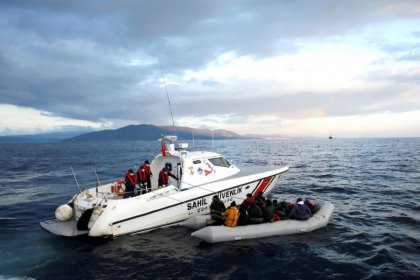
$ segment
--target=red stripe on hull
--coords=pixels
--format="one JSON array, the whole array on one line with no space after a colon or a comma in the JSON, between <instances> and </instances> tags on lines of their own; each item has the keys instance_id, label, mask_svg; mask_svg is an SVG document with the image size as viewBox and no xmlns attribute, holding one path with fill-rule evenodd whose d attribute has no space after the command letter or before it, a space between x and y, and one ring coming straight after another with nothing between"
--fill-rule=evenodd
<instances>
[{"instance_id":1,"label":"red stripe on hull","mask_svg":"<svg viewBox=\"0 0 420 280\"><path fill-rule=\"evenodd\" d=\"M270 183L274 177L275 176L271 176L263 179L260 184L257 188L253 194L252 199L256 199L255 198L261 191L264 192L264 191Z\"/></svg>"}]
</instances>

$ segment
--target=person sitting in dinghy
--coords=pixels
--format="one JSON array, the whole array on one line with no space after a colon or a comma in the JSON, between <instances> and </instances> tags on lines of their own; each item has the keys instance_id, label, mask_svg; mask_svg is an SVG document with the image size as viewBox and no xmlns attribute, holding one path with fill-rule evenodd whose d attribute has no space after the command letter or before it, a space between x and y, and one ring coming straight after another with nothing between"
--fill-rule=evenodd
<instances>
[{"instance_id":1,"label":"person sitting in dinghy","mask_svg":"<svg viewBox=\"0 0 420 280\"><path fill-rule=\"evenodd\" d=\"M127 198L136 196L135 192L135 186L137 182L137 179L132 169L129 169L125 175L125 192L123 197L124 199Z\"/></svg>"},{"instance_id":2,"label":"person sitting in dinghy","mask_svg":"<svg viewBox=\"0 0 420 280\"><path fill-rule=\"evenodd\" d=\"M243 207L244 207L248 208L250 204L254 202L254 198L253 200L252 195L253 194L249 193L246 196L246 197L243 202L242 202L240 206Z\"/></svg>"},{"instance_id":3,"label":"person sitting in dinghy","mask_svg":"<svg viewBox=\"0 0 420 280\"><path fill-rule=\"evenodd\" d=\"M273 215L274 215L275 208L271 200L267 199L264 206L262 210L263 210L264 222L272 222L274 217Z\"/></svg>"},{"instance_id":4,"label":"person sitting in dinghy","mask_svg":"<svg viewBox=\"0 0 420 280\"><path fill-rule=\"evenodd\" d=\"M264 196L263 191L261 191L256 195L255 200L256 204L257 203L259 207L262 207L265 203L266 200Z\"/></svg>"},{"instance_id":5,"label":"person sitting in dinghy","mask_svg":"<svg viewBox=\"0 0 420 280\"><path fill-rule=\"evenodd\" d=\"M239 216L239 211L235 202L236 201L232 201L229 208L224 212L222 214L223 217L226 217L225 223L223 223L227 226L231 227L235 227L237 224Z\"/></svg>"},{"instance_id":6,"label":"person sitting in dinghy","mask_svg":"<svg viewBox=\"0 0 420 280\"><path fill-rule=\"evenodd\" d=\"M178 181L178 178L170 172L169 171L168 169L164 167L160 172L159 175L158 184L158 188L166 187L168 185L169 177L169 176L173 178Z\"/></svg>"},{"instance_id":7,"label":"person sitting in dinghy","mask_svg":"<svg viewBox=\"0 0 420 280\"><path fill-rule=\"evenodd\" d=\"M275 212L280 218L282 220L286 220L288 219L288 215L291 209L292 207L293 209L293 205L285 201L280 202L282 203L277 204L277 206Z\"/></svg>"},{"instance_id":8,"label":"person sitting in dinghy","mask_svg":"<svg viewBox=\"0 0 420 280\"><path fill-rule=\"evenodd\" d=\"M226 211L226 208L224 204L219 198L217 195L214 195L212 199L212 204L211 202L210 208L211 218L216 221L216 224L219 225L223 224L225 221L225 220L221 214Z\"/></svg>"},{"instance_id":9,"label":"person sitting in dinghy","mask_svg":"<svg viewBox=\"0 0 420 280\"><path fill-rule=\"evenodd\" d=\"M246 198L244 200L241 205L244 205L248 207L253 201L254 203L253 197L252 199L252 195L253 194L249 193L247 195L246 193Z\"/></svg>"},{"instance_id":10,"label":"person sitting in dinghy","mask_svg":"<svg viewBox=\"0 0 420 280\"><path fill-rule=\"evenodd\" d=\"M264 218L263 213L261 209L257 204L257 202L254 202L250 204L248 208L248 216L249 220L248 223L251 224L259 224L264 222Z\"/></svg>"},{"instance_id":11,"label":"person sitting in dinghy","mask_svg":"<svg viewBox=\"0 0 420 280\"><path fill-rule=\"evenodd\" d=\"M237 225L240 226L244 226L248 224L248 209L249 205L242 203L239 207L239 217Z\"/></svg>"},{"instance_id":12,"label":"person sitting in dinghy","mask_svg":"<svg viewBox=\"0 0 420 280\"><path fill-rule=\"evenodd\" d=\"M311 210L306 206L301 198L298 198L296 202L296 204L290 212L289 214L289 218L299 220L305 220L309 219L312 215Z\"/></svg>"},{"instance_id":13,"label":"person sitting in dinghy","mask_svg":"<svg viewBox=\"0 0 420 280\"><path fill-rule=\"evenodd\" d=\"M320 206L318 205L313 204L307 197L304 202L304 203L311 211L312 215L316 213L315 212L319 210Z\"/></svg>"},{"instance_id":14,"label":"person sitting in dinghy","mask_svg":"<svg viewBox=\"0 0 420 280\"><path fill-rule=\"evenodd\" d=\"M239 207L239 215L238 224L236 225L240 226L247 225L249 217L248 216L248 209L250 205L250 204L255 202L253 198L251 193L247 193L246 197Z\"/></svg>"}]
</instances>

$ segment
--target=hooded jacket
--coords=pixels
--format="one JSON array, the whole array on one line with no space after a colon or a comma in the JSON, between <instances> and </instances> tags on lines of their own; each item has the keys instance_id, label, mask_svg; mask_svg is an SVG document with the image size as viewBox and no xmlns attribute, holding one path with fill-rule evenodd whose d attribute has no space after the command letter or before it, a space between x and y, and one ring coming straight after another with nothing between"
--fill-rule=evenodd
<instances>
[{"instance_id":1,"label":"hooded jacket","mask_svg":"<svg viewBox=\"0 0 420 280\"><path fill-rule=\"evenodd\" d=\"M229 208L224 212L222 214L223 217L226 217L225 225L231 227L235 227L237 224L239 216L239 211L237 207L236 206L232 206Z\"/></svg>"}]
</instances>

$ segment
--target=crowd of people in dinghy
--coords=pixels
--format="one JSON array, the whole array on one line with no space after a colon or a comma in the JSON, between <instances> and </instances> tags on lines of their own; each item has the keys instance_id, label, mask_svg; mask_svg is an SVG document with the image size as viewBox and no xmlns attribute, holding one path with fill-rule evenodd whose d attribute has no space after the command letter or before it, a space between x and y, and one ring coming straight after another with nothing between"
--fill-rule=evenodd
<instances>
[{"instance_id":1,"label":"crowd of people in dinghy","mask_svg":"<svg viewBox=\"0 0 420 280\"><path fill-rule=\"evenodd\" d=\"M214 196L210 205L211 217L215 222L215 224L221 225L223 224L230 227L243 226L250 224L258 224L262 223L273 222L290 219L301 220L307 220L318 210L318 206L313 204L308 198L304 201L300 198L297 199L295 204L284 201L278 203L278 200L271 200L264 197L262 192L261 192L253 199L251 194L247 194L246 198L238 207L234 200L227 209L224 204L217 195Z\"/></svg>"}]
</instances>

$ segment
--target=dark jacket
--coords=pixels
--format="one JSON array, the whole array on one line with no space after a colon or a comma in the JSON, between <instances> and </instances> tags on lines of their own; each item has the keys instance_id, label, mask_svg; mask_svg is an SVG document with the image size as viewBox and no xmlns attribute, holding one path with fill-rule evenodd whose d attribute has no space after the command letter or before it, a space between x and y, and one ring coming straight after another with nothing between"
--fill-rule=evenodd
<instances>
[{"instance_id":1,"label":"dark jacket","mask_svg":"<svg viewBox=\"0 0 420 280\"><path fill-rule=\"evenodd\" d=\"M249 223L261 223L264 221L262 209L254 203L253 203L249 206L248 211Z\"/></svg>"},{"instance_id":2,"label":"dark jacket","mask_svg":"<svg viewBox=\"0 0 420 280\"><path fill-rule=\"evenodd\" d=\"M265 206L263 209L264 220L265 222L269 222L272 221L273 217L273 212L274 214L275 209L274 205L270 204L272 205Z\"/></svg>"},{"instance_id":3,"label":"dark jacket","mask_svg":"<svg viewBox=\"0 0 420 280\"><path fill-rule=\"evenodd\" d=\"M223 202L220 200L216 201L214 199L210 206L210 209L212 214L215 213L220 214L226 210L226 208Z\"/></svg>"},{"instance_id":4,"label":"dark jacket","mask_svg":"<svg viewBox=\"0 0 420 280\"><path fill-rule=\"evenodd\" d=\"M311 211L306 205L302 204L296 204L294 208L290 211L289 216L289 218L299 220L306 220L310 218L311 216Z\"/></svg>"},{"instance_id":5,"label":"dark jacket","mask_svg":"<svg viewBox=\"0 0 420 280\"><path fill-rule=\"evenodd\" d=\"M135 187L136 182L137 184L137 179L134 174L131 174L127 172L125 175L125 179L126 191L133 191Z\"/></svg>"},{"instance_id":6,"label":"dark jacket","mask_svg":"<svg viewBox=\"0 0 420 280\"><path fill-rule=\"evenodd\" d=\"M240 208L239 206L239 217L237 225L239 226L243 226L248 224L248 215L247 211L248 207L245 207L244 204L241 204Z\"/></svg>"}]
</instances>

